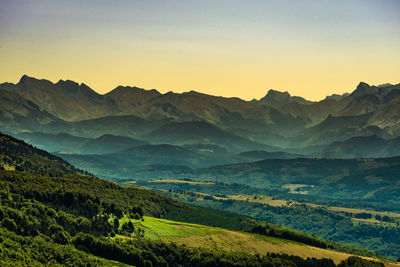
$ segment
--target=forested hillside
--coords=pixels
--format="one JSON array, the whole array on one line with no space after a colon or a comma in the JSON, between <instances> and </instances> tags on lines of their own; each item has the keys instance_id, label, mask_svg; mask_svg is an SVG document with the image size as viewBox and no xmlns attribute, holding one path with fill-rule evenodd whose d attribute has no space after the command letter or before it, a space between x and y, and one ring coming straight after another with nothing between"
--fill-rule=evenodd
<instances>
[{"instance_id":1,"label":"forested hillside","mask_svg":"<svg viewBox=\"0 0 400 267\"><path fill-rule=\"evenodd\" d=\"M123 263L138 266L277 266L334 266L333 260L324 259L305 259L295 256L272 254L261 256L206 249L199 249L148 239L142 237L147 230L142 227L133 227L132 221L146 220L145 215L221 227L229 229L245 231L254 231L255 227L263 227L264 223L231 213L187 205L147 191L131 187L123 188L115 184L90 176L81 174L75 169L61 160L22 142L3 135L2 149L1 154L3 158L10 154L15 162L24 166L24 162L30 162L35 167L18 170L0 170L0 226L1 236L0 263L4 266L27 265L116 265L123 266ZM366 266L381 266L381 263L373 263L353 257L347 262L343 262L341 266L352 266L350 262L356 261ZM319 238L303 236L304 243L315 243ZM49 162L60 164L60 168L54 174L57 165L49 165ZM297 235L285 235L289 239L302 237ZM359 250L358 253L369 253Z\"/></svg>"},{"instance_id":2,"label":"forested hillside","mask_svg":"<svg viewBox=\"0 0 400 267\"><path fill-rule=\"evenodd\" d=\"M0 133L0 168L5 170L30 171L39 171L49 173L53 175L68 173L78 173L80 171L65 161L43 150L38 149L22 141L7 135Z\"/></svg>"}]
</instances>

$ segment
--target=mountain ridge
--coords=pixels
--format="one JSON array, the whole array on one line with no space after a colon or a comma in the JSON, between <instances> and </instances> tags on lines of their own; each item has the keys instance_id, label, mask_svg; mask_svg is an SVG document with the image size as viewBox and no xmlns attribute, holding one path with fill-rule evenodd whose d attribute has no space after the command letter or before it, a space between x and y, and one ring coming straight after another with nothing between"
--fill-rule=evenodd
<instances>
[{"instance_id":1,"label":"mountain ridge","mask_svg":"<svg viewBox=\"0 0 400 267\"><path fill-rule=\"evenodd\" d=\"M65 132L92 138L96 138L104 134L125 135L135 138L139 138L170 122L204 121L249 141L271 146L279 146L284 148L325 145L335 141L342 141L348 138L376 134L386 138L393 138L400 135L400 85L371 86L361 82L353 92L349 94L331 96L317 102L312 102L299 97L293 97L288 93L270 90L263 101L246 101L239 98L218 97L193 91L178 94L171 92L163 94L154 89L147 90L136 87L120 86L104 95L98 94L83 83L61 80L54 84L49 81L37 79L24 75L17 84L4 83L0 85L0 91L3 99L10 98L5 92L12 92L15 99L20 99L13 105L8 104L2 106L3 117L0 122L8 132L19 132L26 130L33 132L38 131L53 133ZM313 127L321 128L330 117L341 118L363 116L371 114L369 118L361 121L355 128L349 128L345 119L338 119L336 128L343 129L343 134L336 131L324 131L323 135L313 137L308 135ZM84 120L93 126L83 129ZM14 118L11 114L18 114L22 109L26 112ZM111 120L119 120L119 125L114 124ZM33 107L26 111L28 105ZM37 120L40 116L44 119Z\"/></svg>"},{"instance_id":2,"label":"mountain ridge","mask_svg":"<svg viewBox=\"0 0 400 267\"><path fill-rule=\"evenodd\" d=\"M268 104L275 107L279 107L292 102L296 102L302 104L310 104L314 101L310 101L298 96L291 96L287 91L283 92L278 91L273 89L270 89L265 96L259 99L258 101L267 103Z\"/></svg>"},{"instance_id":3,"label":"mountain ridge","mask_svg":"<svg viewBox=\"0 0 400 267\"><path fill-rule=\"evenodd\" d=\"M103 96L117 94L127 90L132 90L138 92L151 92L157 95L180 94L186 94L199 95L217 98L232 99L242 99L239 97L232 97L216 96L192 90L178 93L171 91L164 93L159 92L157 89L145 89L140 87L127 85L119 85L105 93L99 93L95 90L91 88L83 82L79 83L68 79L65 80L61 79L54 83L46 79L39 79L29 75L23 74L17 83L7 82L0 83L0 87L7 87L11 91L10 87L18 85L28 89L26 84L33 81L36 82L41 82L45 85L59 85L69 90L79 88L84 88L86 92L94 95ZM287 91L282 91L274 89L269 89L265 96L255 101L267 102L268 98L276 96L280 98L306 103L316 103L328 98L337 98L349 96L357 96L367 94L376 93L380 90L386 90L391 87L399 86L400 84L385 83L378 85L370 85L367 83L361 81L351 93L347 93L339 94L335 93L331 95L327 95L324 99L313 101L300 96L293 96ZM253 102L254 100L243 100L247 102Z\"/></svg>"}]
</instances>

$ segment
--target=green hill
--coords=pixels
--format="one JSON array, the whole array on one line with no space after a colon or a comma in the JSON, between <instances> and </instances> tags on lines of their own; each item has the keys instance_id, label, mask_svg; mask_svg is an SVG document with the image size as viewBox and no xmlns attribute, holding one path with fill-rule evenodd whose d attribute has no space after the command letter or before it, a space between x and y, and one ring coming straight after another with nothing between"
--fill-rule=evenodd
<instances>
[{"instance_id":1,"label":"green hill","mask_svg":"<svg viewBox=\"0 0 400 267\"><path fill-rule=\"evenodd\" d=\"M0 133L0 169L6 170L29 171L38 171L48 173L55 175L65 173L76 173L81 172L65 161L43 150L37 149L36 148L10 136Z\"/></svg>"},{"instance_id":2,"label":"green hill","mask_svg":"<svg viewBox=\"0 0 400 267\"><path fill-rule=\"evenodd\" d=\"M35 167L29 168L27 164L22 170L0 170L0 262L2 266L63 265L91 265L122 266L126 264L138 266L313 266L335 266L329 251L320 248L327 247L335 248L334 244L297 232L231 213L184 204L142 189L131 187L124 188L112 183L90 176L85 176L68 164L54 156L3 134L1 156L5 158L11 156L15 163L30 162ZM237 247L243 242L260 242L266 245L276 242L295 244L290 239L313 245L308 249L321 251L317 258L306 258L307 252L301 254L288 247L286 252L281 250L268 254L267 248L254 255L241 248L237 251L227 249L223 242L217 241L216 247L208 246L201 248L191 239L171 243L168 238L177 236L178 228L187 228L194 227L182 237L192 238L209 235L209 239L226 235L225 244L233 243L235 235ZM270 239L266 237L239 233L231 230L248 232L263 228L274 229L274 236L285 236L286 240ZM382 263L374 263L358 258L350 257L350 261L357 261L363 266L382 266ZM354 252L372 255L370 252L347 248ZM57 174L52 172L59 167ZM155 218L164 218L170 221L161 220ZM214 225L225 229L213 228Z\"/></svg>"}]
</instances>

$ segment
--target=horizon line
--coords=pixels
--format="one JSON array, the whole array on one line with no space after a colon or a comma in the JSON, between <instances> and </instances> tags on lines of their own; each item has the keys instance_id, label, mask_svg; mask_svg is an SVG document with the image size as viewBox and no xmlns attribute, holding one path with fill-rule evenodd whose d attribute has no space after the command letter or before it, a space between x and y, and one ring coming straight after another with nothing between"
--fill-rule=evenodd
<instances>
[{"instance_id":1,"label":"horizon line","mask_svg":"<svg viewBox=\"0 0 400 267\"><path fill-rule=\"evenodd\" d=\"M311 100L299 95L293 95L287 90L279 90L271 88L267 90L265 94L259 98L253 98L248 100L237 96L228 96L216 95L205 93L195 90L190 90L178 92L171 90L164 92L164 93L159 90L155 88L147 89L140 86L132 85L120 85L122 84L116 86L112 89L103 93L100 92L87 84L83 82L77 82L73 80L69 79L58 79L55 83L54 79L42 78L38 78L25 74L23 74L16 83L5 81L1 83L10 83L16 85L25 77L31 78L37 80L42 80L50 82L55 85L60 82L68 82L68 81L76 83L80 86L84 85L86 86L95 92L100 95L106 95L119 87L124 87L137 88L146 91L150 91L154 90L163 95L170 93L179 94L185 94L193 92L209 96L227 98L237 98L242 100L248 102L255 100L259 100L267 95L271 91L275 91L281 93L288 93L290 97L300 97L310 102L319 102L326 99L327 97L335 95L342 95L349 94L358 88L357 87L349 92L345 92L341 94L339 93L335 93L327 95L323 98L319 100ZM379 85L375 85L360 81L357 86L362 83L364 83L372 87L376 87L391 86L396 85L400 83L384 83Z\"/></svg>"}]
</instances>

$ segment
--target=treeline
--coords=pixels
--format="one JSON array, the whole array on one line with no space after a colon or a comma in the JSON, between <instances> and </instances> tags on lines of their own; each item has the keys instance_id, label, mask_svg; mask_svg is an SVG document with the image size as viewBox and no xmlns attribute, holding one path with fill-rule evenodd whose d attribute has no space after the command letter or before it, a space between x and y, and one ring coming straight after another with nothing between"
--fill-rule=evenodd
<instances>
[{"instance_id":1,"label":"treeline","mask_svg":"<svg viewBox=\"0 0 400 267\"><path fill-rule=\"evenodd\" d=\"M0 188L5 188L11 193L18 194L26 198L36 200L50 205L56 208L64 210L76 215L90 217L99 212L114 213L118 216L122 213L130 212L133 207L140 207L145 215L185 222L221 227L233 230L238 230L249 231L254 225L256 221L240 215L225 211L220 211L213 209L188 205L148 191L132 187L123 188L116 184L94 177L84 176L77 174L67 174L60 176L53 176L37 172L24 172L0 171Z\"/></svg>"},{"instance_id":2,"label":"treeline","mask_svg":"<svg viewBox=\"0 0 400 267\"><path fill-rule=\"evenodd\" d=\"M290 240L295 241L313 246L323 248L325 249L328 248L336 249L337 245L332 242L320 239L315 236L305 234L298 231L293 230L281 227L273 226L268 224L264 225L257 225L252 228L251 232L262 235L277 237Z\"/></svg>"}]
</instances>

